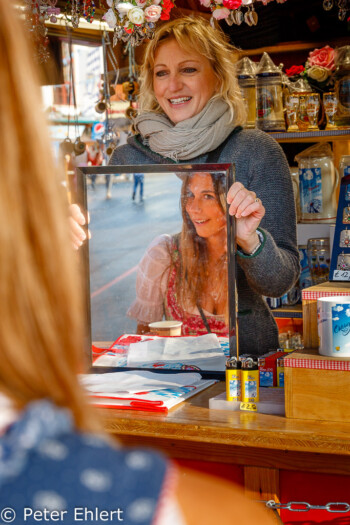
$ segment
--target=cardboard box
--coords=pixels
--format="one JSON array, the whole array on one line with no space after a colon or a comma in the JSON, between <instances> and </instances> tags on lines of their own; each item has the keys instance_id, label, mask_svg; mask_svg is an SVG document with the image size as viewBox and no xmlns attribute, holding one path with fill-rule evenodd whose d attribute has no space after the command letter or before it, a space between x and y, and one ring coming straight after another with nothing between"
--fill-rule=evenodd
<instances>
[{"instance_id":1,"label":"cardboard box","mask_svg":"<svg viewBox=\"0 0 350 525\"><path fill-rule=\"evenodd\" d=\"M303 323L303 336L305 348L313 348L318 349L319 344L317 322L317 298L331 296L350 296L350 283L326 282L302 290Z\"/></svg>"},{"instance_id":2,"label":"cardboard box","mask_svg":"<svg viewBox=\"0 0 350 525\"><path fill-rule=\"evenodd\" d=\"M258 361L259 367L259 378L260 386L267 387L277 387L277 359L283 356L288 354L283 351L277 351L275 352L270 352L259 357Z\"/></svg>"},{"instance_id":3,"label":"cardboard box","mask_svg":"<svg viewBox=\"0 0 350 525\"><path fill-rule=\"evenodd\" d=\"M285 400L285 411L288 418L350 422L350 358L333 358L319 355L315 349L296 351L284 358Z\"/></svg>"}]
</instances>

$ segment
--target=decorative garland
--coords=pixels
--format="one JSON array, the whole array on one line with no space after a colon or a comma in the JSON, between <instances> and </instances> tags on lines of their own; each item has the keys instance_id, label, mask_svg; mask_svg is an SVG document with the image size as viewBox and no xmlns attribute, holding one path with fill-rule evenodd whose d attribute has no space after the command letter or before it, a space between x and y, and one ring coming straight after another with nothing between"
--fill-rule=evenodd
<instances>
[{"instance_id":1,"label":"decorative garland","mask_svg":"<svg viewBox=\"0 0 350 525\"><path fill-rule=\"evenodd\" d=\"M107 0L107 3L110 9L105 14L103 18L107 23L110 28L114 29L113 46L120 40L124 42L128 42L133 46L139 45L146 38L152 38L156 23L159 19L167 21L170 17L170 10L174 7L174 3L170 0L131 0L127 1Z\"/></svg>"},{"instance_id":2,"label":"decorative garland","mask_svg":"<svg viewBox=\"0 0 350 525\"><path fill-rule=\"evenodd\" d=\"M239 25L244 21L247 25L252 26L257 24L258 20L258 15L254 8L254 2L261 2L264 6L274 0L199 0L202 5L211 9L212 15L212 19L220 20L225 19L227 24L230 25L234 24ZM279 3L283 3L287 0L275 0ZM244 6L245 11L241 11Z\"/></svg>"}]
</instances>

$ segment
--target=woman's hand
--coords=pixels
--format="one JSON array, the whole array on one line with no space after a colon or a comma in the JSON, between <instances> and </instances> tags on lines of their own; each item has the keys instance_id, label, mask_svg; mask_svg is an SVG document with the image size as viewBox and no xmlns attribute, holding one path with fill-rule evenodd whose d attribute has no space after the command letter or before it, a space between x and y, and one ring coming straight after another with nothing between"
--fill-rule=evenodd
<instances>
[{"instance_id":1,"label":"woman's hand","mask_svg":"<svg viewBox=\"0 0 350 525\"><path fill-rule=\"evenodd\" d=\"M241 182L235 182L228 191L227 197L227 201L229 205L229 214L236 217L236 242L244 252L248 254L252 252L259 242L259 238L256 231L261 221L265 214L265 209L260 199L257 197L255 192L247 190Z\"/></svg>"},{"instance_id":2,"label":"woman's hand","mask_svg":"<svg viewBox=\"0 0 350 525\"><path fill-rule=\"evenodd\" d=\"M86 224L85 218L78 205L73 203L69 208L70 215L69 220L70 234L74 249L78 250L83 243L86 238L91 238L90 232L86 233L82 227Z\"/></svg>"}]
</instances>

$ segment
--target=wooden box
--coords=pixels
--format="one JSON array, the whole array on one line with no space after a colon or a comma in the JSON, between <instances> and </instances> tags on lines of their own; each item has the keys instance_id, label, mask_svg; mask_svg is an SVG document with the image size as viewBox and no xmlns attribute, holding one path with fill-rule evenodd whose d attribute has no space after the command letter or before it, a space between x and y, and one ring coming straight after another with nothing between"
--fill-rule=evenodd
<instances>
[{"instance_id":1,"label":"wooden box","mask_svg":"<svg viewBox=\"0 0 350 525\"><path fill-rule=\"evenodd\" d=\"M285 411L288 418L350 422L350 358L333 358L319 355L315 349L296 351L284 358L285 370Z\"/></svg>"},{"instance_id":2,"label":"wooden box","mask_svg":"<svg viewBox=\"0 0 350 525\"><path fill-rule=\"evenodd\" d=\"M317 322L317 298L331 296L343 296L350 295L350 283L326 282L302 290L303 325L303 336L305 348L313 348L318 349L319 344Z\"/></svg>"}]
</instances>

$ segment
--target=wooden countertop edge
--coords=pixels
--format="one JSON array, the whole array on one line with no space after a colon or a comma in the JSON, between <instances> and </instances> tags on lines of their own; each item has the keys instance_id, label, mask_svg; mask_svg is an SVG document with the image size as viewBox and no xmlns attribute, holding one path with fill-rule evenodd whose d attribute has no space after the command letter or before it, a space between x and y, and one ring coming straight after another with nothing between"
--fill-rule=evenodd
<instances>
[{"instance_id":1,"label":"wooden countertop edge","mask_svg":"<svg viewBox=\"0 0 350 525\"><path fill-rule=\"evenodd\" d=\"M106 431L112 435L134 438L142 437L163 440L173 441L179 444L183 442L223 446L227 445L236 447L311 453L350 456L350 423L340 423L325 421L290 419L284 417L248 412L236 412L209 409L209 399L224 391L224 383L218 383L199 393L171 410L167 415L159 413L100 408L97 409Z\"/></svg>"},{"instance_id":2,"label":"wooden countertop edge","mask_svg":"<svg viewBox=\"0 0 350 525\"><path fill-rule=\"evenodd\" d=\"M298 452L312 452L350 456L350 438L343 442L339 442L339 436L328 436L322 437L318 436L312 439L308 433L296 432L292 434L273 430L265 430L241 429L237 430L233 428L221 429L220 433L204 425L181 425L174 423L161 422L161 429L151 422L121 418L113 419L103 417L104 425L106 431L111 434L149 437L180 441L186 441L237 446L247 448L252 447L264 449L283 450Z\"/></svg>"}]
</instances>

